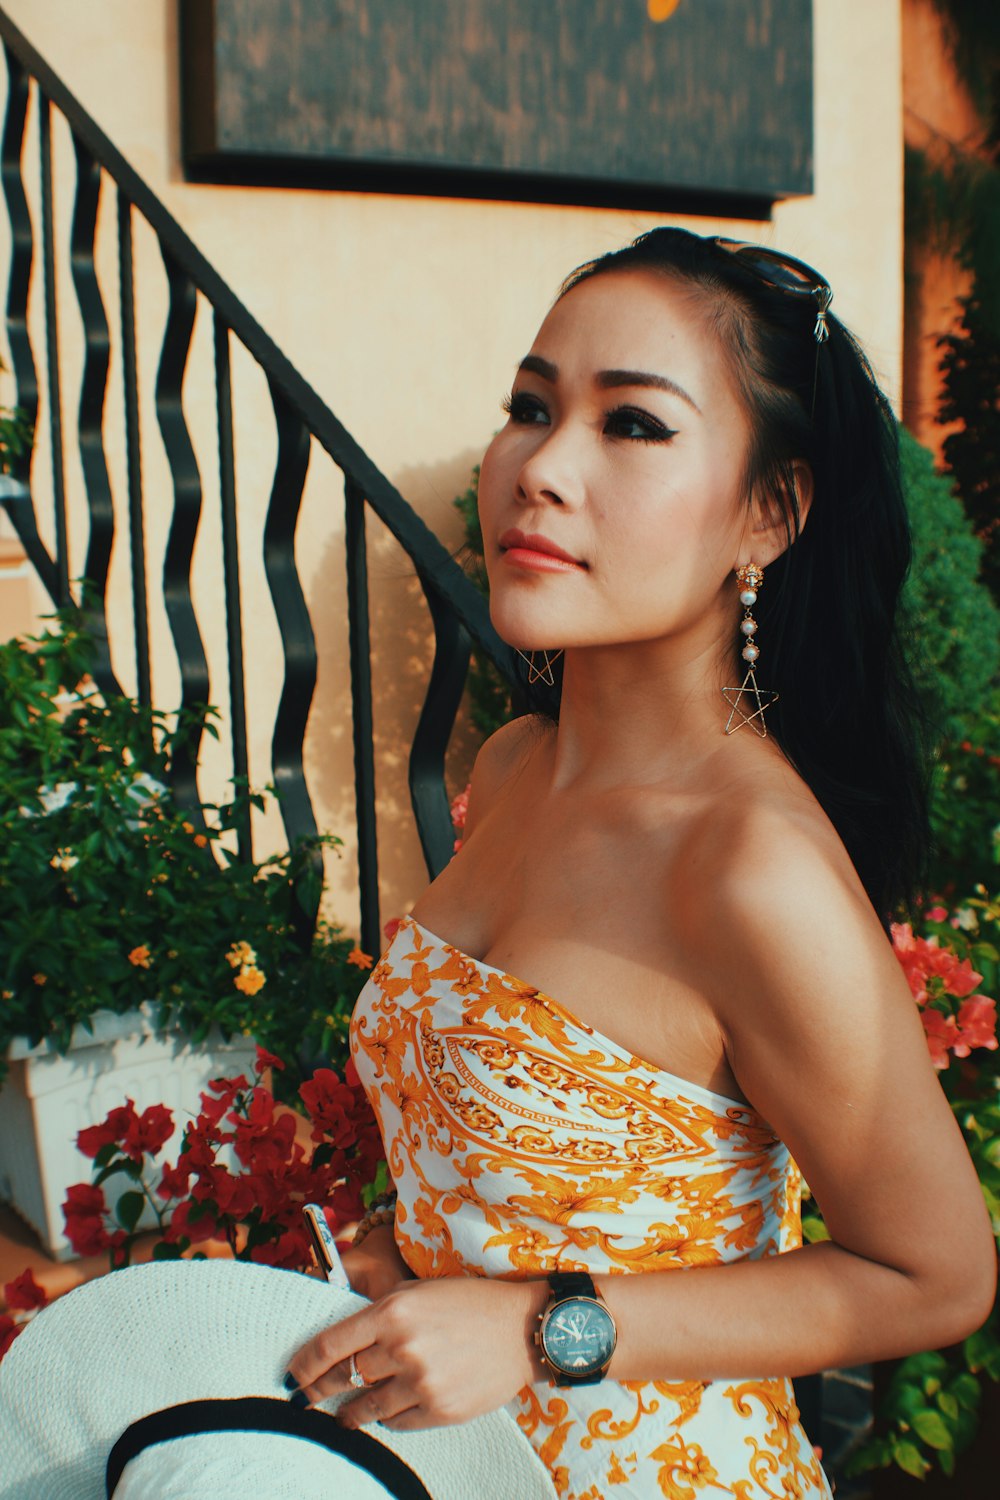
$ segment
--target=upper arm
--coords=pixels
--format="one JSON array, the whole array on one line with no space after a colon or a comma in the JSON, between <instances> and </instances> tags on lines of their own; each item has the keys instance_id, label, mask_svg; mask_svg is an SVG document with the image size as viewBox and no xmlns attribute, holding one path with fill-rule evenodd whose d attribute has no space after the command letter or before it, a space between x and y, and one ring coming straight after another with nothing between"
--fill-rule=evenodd
<instances>
[{"instance_id":1,"label":"upper arm","mask_svg":"<svg viewBox=\"0 0 1000 1500\"><path fill-rule=\"evenodd\" d=\"M725 1033L731 1066L744 1092L792 1152L821 1208L832 1239L847 1249L915 1276L961 1266L972 1282L995 1274L995 1253L979 1185L954 1117L931 1065L919 1015L898 962L852 871L840 865L808 830L764 815L737 835L717 873L712 915L714 941L704 944L710 988Z\"/></svg>"}]
</instances>

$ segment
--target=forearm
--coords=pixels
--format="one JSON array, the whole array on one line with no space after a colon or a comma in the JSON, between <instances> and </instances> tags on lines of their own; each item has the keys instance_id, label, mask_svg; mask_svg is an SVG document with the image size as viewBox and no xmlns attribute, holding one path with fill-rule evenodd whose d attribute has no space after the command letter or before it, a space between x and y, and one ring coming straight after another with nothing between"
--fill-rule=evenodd
<instances>
[{"instance_id":1,"label":"forearm","mask_svg":"<svg viewBox=\"0 0 1000 1500\"><path fill-rule=\"evenodd\" d=\"M920 1277L861 1257L832 1243L826 1242L764 1259L671 1272L596 1277L595 1281L616 1319L620 1336L610 1371L616 1380L737 1378L754 1375L798 1375L876 1360L949 1344L973 1330L987 1314L982 1289L965 1290L958 1267L951 1278Z\"/></svg>"}]
</instances>

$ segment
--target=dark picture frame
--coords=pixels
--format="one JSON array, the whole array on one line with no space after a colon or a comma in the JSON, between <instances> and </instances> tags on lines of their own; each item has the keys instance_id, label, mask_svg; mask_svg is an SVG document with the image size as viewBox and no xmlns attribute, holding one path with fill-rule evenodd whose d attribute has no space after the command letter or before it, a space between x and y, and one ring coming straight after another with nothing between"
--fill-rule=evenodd
<instances>
[{"instance_id":1,"label":"dark picture frame","mask_svg":"<svg viewBox=\"0 0 1000 1500\"><path fill-rule=\"evenodd\" d=\"M394 192L731 211L759 217L778 199L809 194L813 185L813 33L811 0L681 0L667 20L655 23L644 0L181 0L183 153L186 170L193 180L286 183Z\"/></svg>"}]
</instances>

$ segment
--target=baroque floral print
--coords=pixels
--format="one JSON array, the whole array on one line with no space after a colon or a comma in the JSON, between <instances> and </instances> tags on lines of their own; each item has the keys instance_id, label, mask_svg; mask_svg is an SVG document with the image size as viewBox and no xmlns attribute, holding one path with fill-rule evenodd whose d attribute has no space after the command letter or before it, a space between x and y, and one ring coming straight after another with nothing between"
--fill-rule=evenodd
<instances>
[{"instance_id":1,"label":"baroque floral print","mask_svg":"<svg viewBox=\"0 0 1000 1500\"><path fill-rule=\"evenodd\" d=\"M800 1244L798 1173L784 1146L754 1110L651 1066L576 1019L566 1008L536 989L447 945L410 918L403 918L361 995L352 1024L352 1050L359 1075L376 1111L398 1195L395 1236L408 1267L419 1277L465 1274L515 1279L580 1268L604 1275L676 1270L775 1254ZM748 1500L802 1500L831 1493L797 1416L790 1380L764 1377L737 1381L613 1381L569 1389L543 1381L523 1389L515 1405L518 1421L552 1475L561 1500L694 1500L702 1495Z\"/></svg>"}]
</instances>

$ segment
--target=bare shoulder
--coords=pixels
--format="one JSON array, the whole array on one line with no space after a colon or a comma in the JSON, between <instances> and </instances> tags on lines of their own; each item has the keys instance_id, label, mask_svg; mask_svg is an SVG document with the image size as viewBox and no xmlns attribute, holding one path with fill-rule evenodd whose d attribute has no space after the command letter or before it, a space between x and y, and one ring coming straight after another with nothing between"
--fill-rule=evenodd
<instances>
[{"instance_id":1,"label":"bare shoulder","mask_svg":"<svg viewBox=\"0 0 1000 1500\"><path fill-rule=\"evenodd\" d=\"M549 722L535 715L525 715L502 726L485 741L478 752L470 782L465 831L467 841L474 827L488 812L511 784L527 771L540 746L548 740L553 728Z\"/></svg>"},{"instance_id":2,"label":"bare shoulder","mask_svg":"<svg viewBox=\"0 0 1000 1500\"><path fill-rule=\"evenodd\" d=\"M881 924L835 828L809 790L790 772L742 796L727 797L707 810L692 828L683 862L684 877L670 893L687 943L697 950L713 995L719 996L723 1010L738 1004L740 1022L761 1006L773 1014L790 1005L801 1015L806 991L821 1006L840 985L883 987L887 979L899 994L901 976Z\"/></svg>"}]
</instances>

